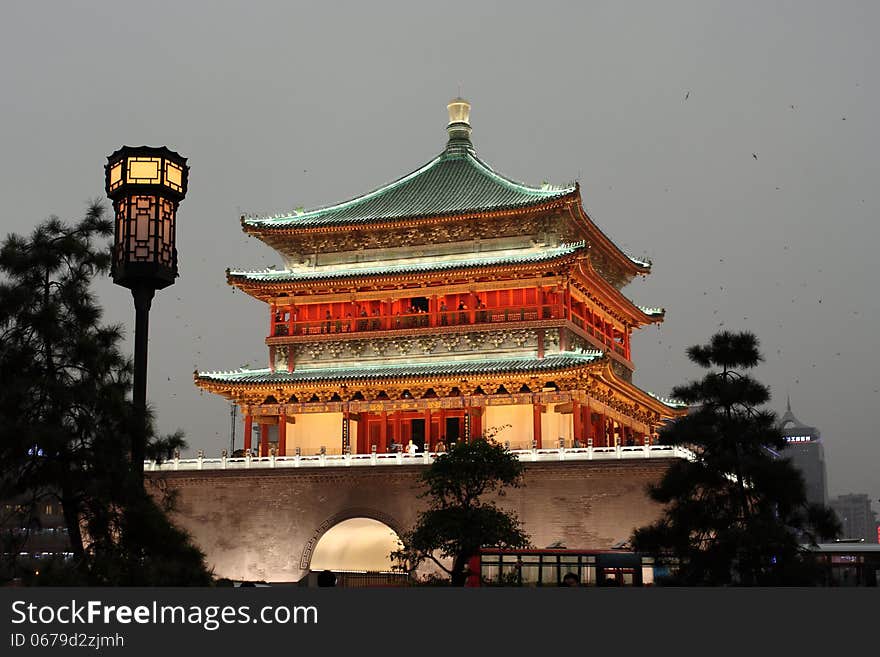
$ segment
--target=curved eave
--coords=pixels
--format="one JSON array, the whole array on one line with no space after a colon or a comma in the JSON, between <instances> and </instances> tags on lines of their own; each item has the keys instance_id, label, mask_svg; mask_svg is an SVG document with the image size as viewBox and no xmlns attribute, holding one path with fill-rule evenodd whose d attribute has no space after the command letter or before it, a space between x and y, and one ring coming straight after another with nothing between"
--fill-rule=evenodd
<instances>
[{"instance_id":1,"label":"curved eave","mask_svg":"<svg viewBox=\"0 0 880 657\"><path fill-rule=\"evenodd\" d=\"M521 359L477 361L459 361L446 364L385 366L374 368L365 367L360 374L340 367L336 373L331 369L273 372L269 370L245 370L222 372L194 372L194 382L200 388L220 394L251 390L308 389L325 386L346 387L352 390L372 386L395 384L438 384L447 381L455 385L470 382L501 381L510 376L526 376L545 379L550 374L555 378L597 372L606 367L607 357L601 351L582 353L564 353L543 359ZM420 369L424 372L406 372Z\"/></svg>"},{"instance_id":2,"label":"curved eave","mask_svg":"<svg viewBox=\"0 0 880 657\"><path fill-rule=\"evenodd\" d=\"M251 278L245 272L232 272L227 269L227 283L260 300L267 301L283 290L313 289L317 286L343 285L353 287L367 283L374 285L389 285L410 281L416 278L456 276L466 272L468 276L501 275L509 274L519 277L545 271L549 268L567 265L574 262L585 249L578 247L568 253L547 259L522 262L504 262L497 264L478 264L458 267L452 266L384 274L366 273L332 277L299 278L291 280L284 279L269 281Z\"/></svg>"},{"instance_id":3,"label":"curved eave","mask_svg":"<svg viewBox=\"0 0 880 657\"><path fill-rule=\"evenodd\" d=\"M371 230L394 229L422 226L452 220L458 221L478 219L489 219L507 216L525 215L536 212L541 212L563 207L576 201L579 193L575 189L547 199L538 199L534 202L507 206L497 206L461 211L400 216L391 218L378 218L370 222L350 223L343 222L314 225L299 225L285 224L273 225L265 221L258 223L241 216L242 232L260 239L305 234L344 232L354 230Z\"/></svg>"},{"instance_id":4,"label":"curved eave","mask_svg":"<svg viewBox=\"0 0 880 657\"><path fill-rule=\"evenodd\" d=\"M622 394L633 399L639 403L647 407L664 419L674 419L687 414L687 408L672 402L667 403L654 395L617 376L614 372L610 362L606 362L600 371L599 377L602 381Z\"/></svg>"},{"instance_id":5,"label":"curved eave","mask_svg":"<svg viewBox=\"0 0 880 657\"><path fill-rule=\"evenodd\" d=\"M648 275L651 271L651 265L634 258L623 251L594 223L585 210L580 193L579 182L576 186L577 200L577 220L584 225L594 244L621 266L630 276L641 275Z\"/></svg>"},{"instance_id":6,"label":"curved eave","mask_svg":"<svg viewBox=\"0 0 880 657\"><path fill-rule=\"evenodd\" d=\"M577 270L584 277L585 281L591 288L591 293L600 295L606 304L617 309L620 314L628 318L633 326L639 326L663 322L665 317L665 311L658 314L648 313L635 304L616 288L608 283L593 267L589 257L579 259Z\"/></svg>"}]
</instances>

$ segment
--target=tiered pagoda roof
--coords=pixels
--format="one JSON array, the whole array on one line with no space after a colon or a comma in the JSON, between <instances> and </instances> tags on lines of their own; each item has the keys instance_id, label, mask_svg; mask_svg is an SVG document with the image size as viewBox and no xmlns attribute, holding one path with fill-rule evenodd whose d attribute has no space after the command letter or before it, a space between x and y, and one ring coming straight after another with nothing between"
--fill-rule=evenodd
<instances>
[{"instance_id":1,"label":"tiered pagoda roof","mask_svg":"<svg viewBox=\"0 0 880 657\"><path fill-rule=\"evenodd\" d=\"M552 372L569 370L599 361L604 357L601 351L561 352L542 359L526 358L497 358L491 359L475 358L441 362L421 363L404 363L363 366L343 366L298 370L291 372L266 369L199 373L197 378L203 381L259 385L267 383L282 384L363 381L392 379L396 380L509 373L522 374Z\"/></svg>"},{"instance_id":2,"label":"tiered pagoda roof","mask_svg":"<svg viewBox=\"0 0 880 657\"><path fill-rule=\"evenodd\" d=\"M441 154L408 175L348 201L310 210L272 217L244 217L243 222L244 227L275 228L303 228L323 226L347 226L394 220L501 211L550 203L577 193L577 185L563 186L544 185L538 188L514 181L493 170L489 165L477 157L472 148L447 147Z\"/></svg>"},{"instance_id":3,"label":"tiered pagoda roof","mask_svg":"<svg viewBox=\"0 0 880 657\"><path fill-rule=\"evenodd\" d=\"M340 203L272 216L241 216L242 229L285 255L286 269L227 270L227 283L274 306L281 299L308 299L372 293L376 290L439 289L468 279L474 290L500 280L529 279L530 285L575 288L605 313L629 328L662 321L664 309L636 306L619 290L636 275L650 273L650 262L626 254L594 224L584 209L578 184L530 186L502 175L477 156L470 139L469 103L457 98L450 103L449 140L441 154L405 176L362 195ZM560 338L557 352L545 352L542 340L535 357L524 357L511 347L508 357L471 352L388 362L367 362L355 357L335 363L287 361L283 368L194 373L198 386L223 394L247 390L251 396L263 389L296 390L327 386L351 390L394 382L397 386L440 381L497 380L509 374L514 379L568 379L577 387L589 376L664 416L671 403L636 388L628 377L618 377L614 368L620 366L619 345L606 342L607 349L592 351L590 346L572 348ZM328 325L321 334L284 332L269 345L282 344L284 358L289 358L286 343L353 340L363 333L331 331ZM461 331L458 325L427 326L423 329L441 333ZM498 330L491 322L482 322L486 330ZM593 326L578 325L593 336ZM400 332L388 330L391 340Z\"/></svg>"},{"instance_id":4,"label":"tiered pagoda roof","mask_svg":"<svg viewBox=\"0 0 880 657\"><path fill-rule=\"evenodd\" d=\"M331 280L340 278L353 279L361 277L388 277L405 274L450 271L457 270L551 262L575 254L586 252L584 241L555 247L538 246L528 249L501 250L478 254L470 253L421 258L413 262L412 258L378 264L374 262L361 264L351 263L336 265L326 265L319 268L301 267L283 270L241 271L228 271L228 279L231 284L242 282L256 282L277 283Z\"/></svg>"}]
</instances>

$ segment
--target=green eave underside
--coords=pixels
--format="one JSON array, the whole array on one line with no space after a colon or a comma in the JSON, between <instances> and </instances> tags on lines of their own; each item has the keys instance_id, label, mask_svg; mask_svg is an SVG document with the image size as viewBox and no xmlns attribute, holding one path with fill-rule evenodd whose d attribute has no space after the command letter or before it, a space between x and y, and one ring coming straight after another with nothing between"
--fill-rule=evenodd
<instances>
[{"instance_id":1,"label":"green eave underside","mask_svg":"<svg viewBox=\"0 0 880 657\"><path fill-rule=\"evenodd\" d=\"M400 262L367 267L355 265L335 266L274 271L268 270L254 272L240 271L230 271L228 276L256 282L290 282L347 278L383 276L463 269L487 266L522 265L554 260L585 249L585 242L554 247L492 252L459 258L446 256L421 259L417 262Z\"/></svg>"},{"instance_id":2,"label":"green eave underside","mask_svg":"<svg viewBox=\"0 0 880 657\"><path fill-rule=\"evenodd\" d=\"M577 187L545 186L534 188L509 179L496 172L469 149L449 149L422 167L406 176L366 194L342 203L311 210L273 217L246 217L243 224L262 229L312 227L371 223L397 219L462 214L520 208L545 203L572 193Z\"/></svg>"},{"instance_id":3,"label":"green eave underside","mask_svg":"<svg viewBox=\"0 0 880 657\"><path fill-rule=\"evenodd\" d=\"M637 306L644 314L649 316L656 317L663 317L665 314L665 309L657 307L653 307Z\"/></svg>"},{"instance_id":4,"label":"green eave underside","mask_svg":"<svg viewBox=\"0 0 880 657\"><path fill-rule=\"evenodd\" d=\"M680 409L685 409L689 406L684 402L680 400L661 396L649 391L645 391L648 395L652 397L658 401L671 408Z\"/></svg>"},{"instance_id":5,"label":"green eave underside","mask_svg":"<svg viewBox=\"0 0 880 657\"><path fill-rule=\"evenodd\" d=\"M591 363L604 357L601 351L586 351L582 352L563 352L541 359L532 358L467 360L425 364L403 363L354 368L342 367L273 372L269 369L200 373L198 380L239 384L289 384L357 380L377 380L384 379L479 375L502 373L524 373L563 370Z\"/></svg>"}]
</instances>

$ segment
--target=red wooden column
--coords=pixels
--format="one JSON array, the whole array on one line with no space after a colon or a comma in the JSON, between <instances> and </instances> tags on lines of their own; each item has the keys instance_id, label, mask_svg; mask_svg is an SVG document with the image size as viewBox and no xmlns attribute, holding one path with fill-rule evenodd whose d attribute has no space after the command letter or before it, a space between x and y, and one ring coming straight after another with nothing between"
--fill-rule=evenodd
<instances>
[{"instance_id":1,"label":"red wooden column","mask_svg":"<svg viewBox=\"0 0 880 657\"><path fill-rule=\"evenodd\" d=\"M570 321L572 320L572 310L571 295L570 282L566 284L564 292L564 301L565 307L566 319Z\"/></svg>"},{"instance_id":2,"label":"red wooden column","mask_svg":"<svg viewBox=\"0 0 880 657\"><path fill-rule=\"evenodd\" d=\"M278 456L286 456L286 415L283 411L279 416L278 421L278 430L279 434L278 441Z\"/></svg>"},{"instance_id":3,"label":"red wooden column","mask_svg":"<svg viewBox=\"0 0 880 657\"><path fill-rule=\"evenodd\" d=\"M582 425L581 408L580 402L576 400L572 400L573 428L573 441L580 443L582 438L581 433L582 432L581 425Z\"/></svg>"},{"instance_id":4,"label":"red wooden column","mask_svg":"<svg viewBox=\"0 0 880 657\"><path fill-rule=\"evenodd\" d=\"M367 413L362 412L358 415L356 444L357 453L371 453L371 445L367 445L367 435L366 431L367 421ZM377 445L377 452L379 448Z\"/></svg>"},{"instance_id":5,"label":"red wooden column","mask_svg":"<svg viewBox=\"0 0 880 657\"><path fill-rule=\"evenodd\" d=\"M533 438L538 449L542 448L542 429L541 425L542 411L542 405L539 403L533 402Z\"/></svg>"},{"instance_id":6,"label":"red wooden column","mask_svg":"<svg viewBox=\"0 0 880 657\"><path fill-rule=\"evenodd\" d=\"M432 327L436 327L439 323L437 319L438 307L438 295L434 295L429 298L429 325Z\"/></svg>"},{"instance_id":7,"label":"red wooden column","mask_svg":"<svg viewBox=\"0 0 880 657\"><path fill-rule=\"evenodd\" d=\"M249 414L245 414L243 419L244 425L244 451L250 451L252 447L252 416Z\"/></svg>"},{"instance_id":8,"label":"red wooden column","mask_svg":"<svg viewBox=\"0 0 880 657\"><path fill-rule=\"evenodd\" d=\"M380 444L377 451L383 452L387 452L388 443L387 434L388 418L388 414L386 410L381 411Z\"/></svg>"},{"instance_id":9,"label":"red wooden column","mask_svg":"<svg viewBox=\"0 0 880 657\"><path fill-rule=\"evenodd\" d=\"M260 456L268 456L269 443L268 438L270 424L260 422Z\"/></svg>"},{"instance_id":10,"label":"red wooden column","mask_svg":"<svg viewBox=\"0 0 880 657\"><path fill-rule=\"evenodd\" d=\"M482 437L482 407L475 406L471 408L472 418L471 425L472 435L474 438L478 438Z\"/></svg>"},{"instance_id":11,"label":"red wooden column","mask_svg":"<svg viewBox=\"0 0 880 657\"><path fill-rule=\"evenodd\" d=\"M439 412L438 440L442 441L448 450L448 445L446 439L446 413L445 409L441 408Z\"/></svg>"}]
</instances>

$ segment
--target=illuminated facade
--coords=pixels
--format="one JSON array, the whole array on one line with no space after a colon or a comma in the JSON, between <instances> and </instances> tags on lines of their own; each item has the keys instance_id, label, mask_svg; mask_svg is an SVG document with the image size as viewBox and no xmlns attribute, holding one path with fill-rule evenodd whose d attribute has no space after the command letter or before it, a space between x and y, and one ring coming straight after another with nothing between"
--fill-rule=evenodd
<instances>
[{"instance_id":1,"label":"illuminated facade","mask_svg":"<svg viewBox=\"0 0 880 657\"><path fill-rule=\"evenodd\" d=\"M449 104L448 142L442 153L409 175L352 200L318 209L271 217L242 216L242 229L278 251L286 265L281 270L227 271L227 282L268 305L268 365L265 369L194 373L197 386L238 403L244 416L245 448L258 447L261 455L386 452L398 444L432 450L477 436L490 427L501 428L496 438L512 448L635 445L650 444L660 424L683 410L632 385L632 330L663 321L663 309L639 307L620 292L634 277L650 273L650 264L623 253L593 222L584 210L578 185L530 187L504 177L478 158L470 138L469 103L457 98ZM254 423L260 427L259 441L251 434Z\"/></svg>"}]
</instances>

